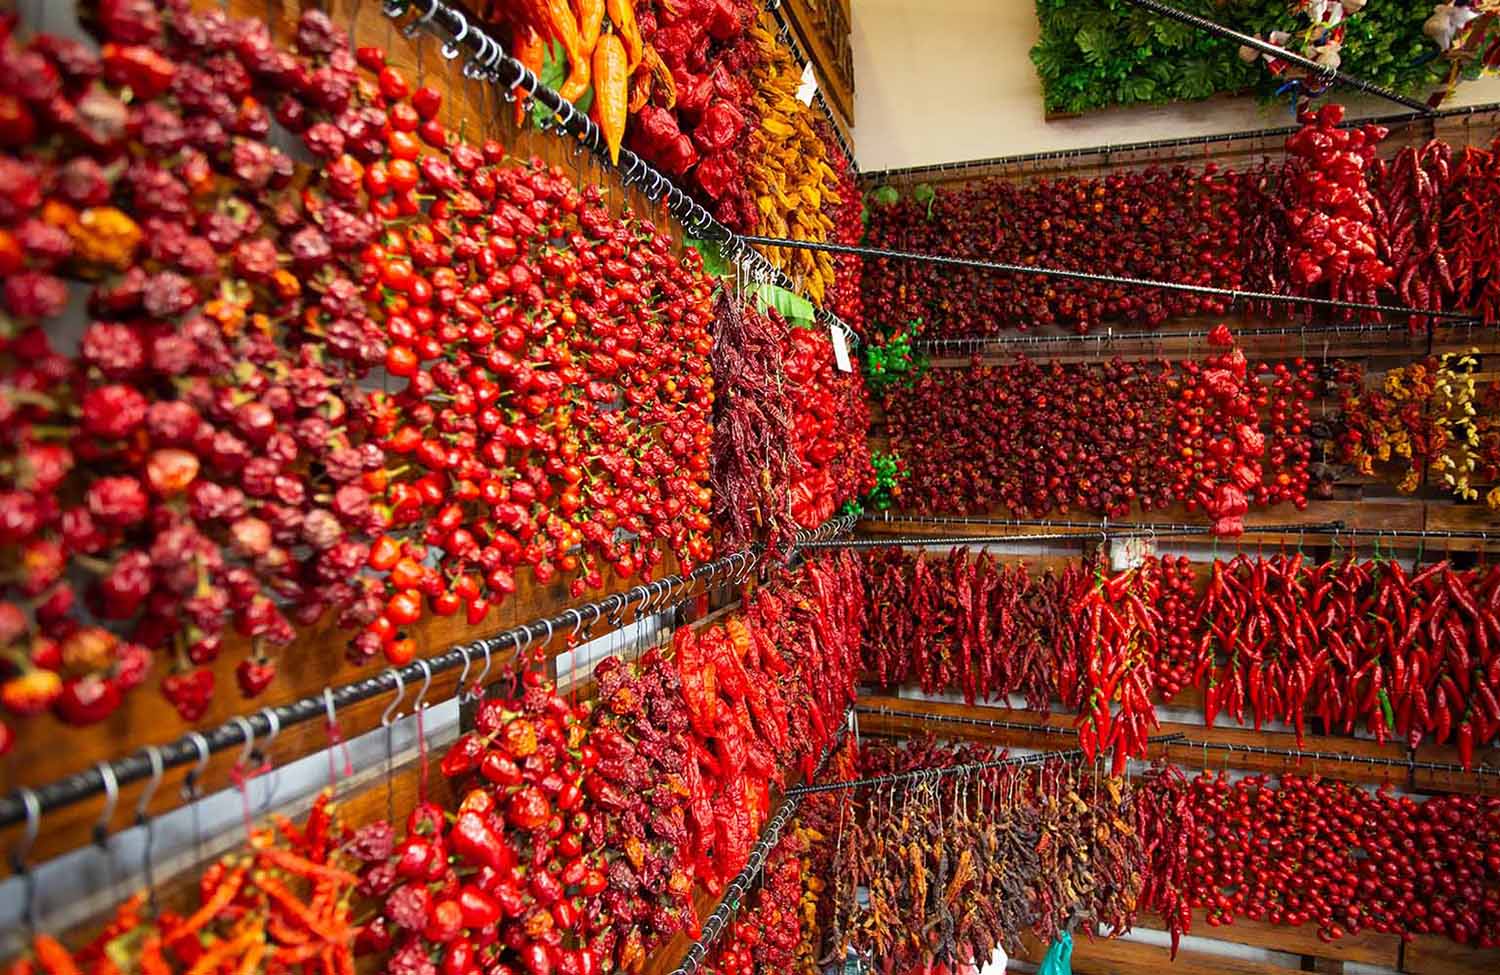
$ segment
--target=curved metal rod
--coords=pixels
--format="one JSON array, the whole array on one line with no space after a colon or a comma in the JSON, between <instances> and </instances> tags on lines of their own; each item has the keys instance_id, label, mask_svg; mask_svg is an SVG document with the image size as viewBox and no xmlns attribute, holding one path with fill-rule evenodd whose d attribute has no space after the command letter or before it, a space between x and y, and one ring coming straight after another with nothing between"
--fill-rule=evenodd
<instances>
[{"instance_id":1,"label":"curved metal rod","mask_svg":"<svg viewBox=\"0 0 1500 975\"><path fill-rule=\"evenodd\" d=\"M118 780L113 768L108 762L100 761L95 765L104 783L105 793L105 802L99 817L93 827L92 832L95 843L101 846L107 845L109 825L115 814L119 793Z\"/></svg>"},{"instance_id":2,"label":"curved metal rod","mask_svg":"<svg viewBox=\"0 0 1500 975\"><path fill-rule=\"evenodd\" d=\"M423 673L423 682L415 700L413 706L414 713L422 711L426 706L426 696L431 685L433 677L430 663L425 659L420 659L416 663Z\"/></svg>"},{"instance_id":3,"label":"curved metal rod","mask_svg":"<svg viewBox=\"0 0 1500 975\"><path fill-rule=\"evenodd\" d=\"M389 728L393 723L397 715L399 706L405 695L405 682L399 669L391 668L387 671L393 678L396 685L396 693L382 713L380 723L382 727Z\"/></svg>"},{"instance_id":4,"label":"curved metal rod","mask_svg":"<svg viewBox=\"0 0 1500 975\"><path fill-rule=\"evenodd\" d=\"M449 11L453 18L459 21L462 30L440 48L440 54L447 60L451 61L457 58L462 50L460 46L468 36L470 29L466 15L461 11L454 9Z\"/></svg>"},{"instance_id":5,"label":"curved metal rod","mask_svg":"<svg viewBox=\"0 0 1500 975\"><path fill-rule=\"evenodd\" d=\"M195 731L189 733L188 738L197 753L196 765L185 777L182 789L183 798L192 799L198 797L202 774L206 769L211 753L208 741L201 733Z\"/></svg>"}]
</instances>

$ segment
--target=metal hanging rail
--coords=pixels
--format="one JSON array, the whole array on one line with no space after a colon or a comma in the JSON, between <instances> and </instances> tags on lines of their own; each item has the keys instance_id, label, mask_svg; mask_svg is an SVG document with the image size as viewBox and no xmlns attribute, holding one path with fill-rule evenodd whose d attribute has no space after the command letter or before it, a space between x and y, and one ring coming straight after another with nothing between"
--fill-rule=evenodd
<instances>
[{"instance_id":1,"label":"metal hanging rail","mask_svg":"<svg viewBox=\"0 0 1500 975\"><path fill-rule=\"evenodd\" d=\"M1056 150L868 171L860 174L865 185L879 185L882 181L926 174L958 173L1038 162L1057 161L1093 156L1213 145L1226 142L1279 138L1296 134L1300 126L1284 126L1260 129ZM1389 127L1413 122L1462 117L1500 111L1500 101L1422 113L1413 112L1362 118L1348 118L1338 126L1344 128L1373 124Z\"/></svg>"},{"instance_id":2,"label":"metal hanging rail","mask_svg":"<svg viewBox=\"0 0 1500 975\"><path fill-rule=\"evenodd\" d=\"M1259 38L1236 31L1214 22L1156 0L1126 0L1132 5L1213 35L1266 53L1311 72L1326 84L1336 82L1404 106L1419 114L1429 116L1435 111L1424 102L1415 100L1337 69L1319 64L1315 61L1279 47Z\"/></svg>"},{"instance_id":3,"label":"metal hanging rail","mask_svg":"<svg viewBox=\"0 0 1500 975\"><path fill-rule=\"evenodd\" d=\"M814 63L812 57L808 56L798 40L795 31L782 10L782 0L768 0L766 7L777 23L780 36L792 52L796 61L804 65ZM826 117L834 137L847 160L854 177L858 179L859 173L857 163L853 149L846 140L838 120L822 93L821 86L814 90L813 99Z\"/></svg>"},{"instance_id":4,"label":"metal hanging rail","mask_svg":"<svg viewBox=\"0 0 1500 975\"><path fill-rule=\"evenodd\" d=\"M1211 286L1133 278L1040 266L1012 264L880 248L749 235L743 235L742 239L749 244L816 251L980 269L1006 273L1037 275L1119 286L1146 287L1253 302L1264 302L1466 322L1478 322L1473 316L1466 313L1272 293L1220 288Z\"/></svg>"},{"instance_id":5,"label":"metal hanging rail","mask_svg":"<svg viewBox=\"0 0 1500 975\"><path fill-rule=\"evenodd\" d=\"M1069 541L1105 539L1161 537L1212 534L1211 526L1193 526L1184 530L1166 532L1131 530L1134 526L1126 524L1120 529L1096 527L1090 532L1043 533L1012 535L934 536L909 535L857 538L813 541L797 546L803 549L858 549L896 547L929 546L980 545L1007 543L1028 543L1046 541Z\"/></svg>"},{"instance_id":6,"label":"metal hanging rail","mask_svg":"<svg viewBox=\"0 0 1500 975\"><path fill-rule=\"evenodd\" d=\"M673 183L670 179L629 148L620 148L618 164L611 163L607 145L599 126L512 56L465 11L442 0L383 0L382 9L386 16L396 20L414 11L418 15L402 29L408 37L421 28L447 37L440 53L451 61L465 54L464 77L489 81L502 87L504 99L529 98L554 114L547 124L574 139L577 145L594 153L603 164L619 169L624 183L637 187L650 201L663 201L668 211L694 238L719 243L730 259L744 263L753 273L791 291L795 282ZM858 340L855 332L835 314L817 307L817 320L841 328L852 342Z\"/></svg>"},{"instance_id":7,"label":"metal hanging rail","mask_svg":"<svg viewBox=\"0 0 1500 975\"><path fill-rule=\"evenodd\" d=\"M997 535L975 535L958 538L937 536L888 536L890 545L929 544L981 544L970 539L998 542L1033 540L1051 541L1069 539L1152 537L1164 538L1213 534L1208 526L1186 523L1124 522L1065 520L1027 520L1002 518L892 513L887 509L878 520L888 523L892 522L969 527L1041 528L1072 529L1077 531L1051 534ZM1500 543L1500 532L1474 529L1386 529L1348 526L1341 519L1326 522L1246 525L1242 534L1300 535L1325 535L1337 538L1470 540ZM849 547L880 547L878 536L813 543L805 547L826 548Z\"/></svg>"},{"instance_id":8,"label":"metal hanging rail","mask_svg":"<svg viewBox=\"0 0 1500 975\"><path fill-rule=\"evenodd\" d=\"M940 766L917 769L871 777L789 788L786 794L796 796L879 786L915 780L932 781L950 775L965 774L999 768L1032 765L1084 756L1081 748L1033 753L1029 755L949 766ZM1180 732L1146 738L1147 744L1164 744L1178 742L1185 738Z\"/></svg>"},{"instance_id":9,"label":"metal hanging rail","mask_svg":"<svg viewBox=\"0 0 1500 975\"><path fill-rule=\"evenodd\" d=\"M547 618L513 627L496 635L451 648L439 654L279 706L263 708L203 732L195 732L161 745L147 747L123 758L100 763L35 789L21 787L0 799L0 827L9 826L105 792L113 788L158 775L163 770L205 761L208 755L239 747L291 726L314 720L327 720L331 709L342 709L463 666L466 670L478 656L488 661L496 651L507 645L516 651L559 632L581 629L643 603L656 612L682 603L693 586L747 573L756 565L761 549L759 545L705 563L685 574L674 575L566 609ZM850 529L855 519L849 516L829 521L813 532L798 532L792 548Z\"/></svg>"},{"instance_id":10,"label":"metal hanging rail","mask_svg":"<svg viewBox=\"0 0 1500 975\"><path fill-rule=\"evenodd\" d=\"M996 527L1078 529L1086 533L1105 532L1116 538L1122 529L1136 529L1161 536L1202 533L1207 526L1190 523L1124 522L1040 519L1031 520L983 517L892 513L888 508L878 520L889 523L893 522L974 527L992 526ZM1309 533L1322 534L1348 531L1341 520L1323 522L1262 525L1246 525L1243 530L1245 534Z\"/></svg>"},{"instance_id":11,"label":"metal hanging rail","mask_svg":"<svg viewBox=\"0 0 1500 975\"><path fill-rule=\"evenodd\" d=\"M987 347L1030 346L1082 343L1108 344L1130 342L1156 342L1176 340L1204 340L1210 333L1210 329L1193 329L1173 331L1116 331L1111 327L1104 330L1056 335L1010 335L943 338L920 338L911 342L913 349L938 354L981 354ZM1233 330L1236 338L1276 337L1287 336L1377 334L1405 332L1425 340L1426 333L1413 333L1407 324L1379 323L1311 323L1304 326L1272 326ZM1470 318L1464 322L1453 323L1458 326L1479 324L1477 319Z\"/></svg>"},{"instance_id":12,"label":"metal hanging rail","mask_svg":"<svg viewBox=\"0 0 1500 975\"><path fill-rule=\"evenodd\" d=\"M1208 741L1192 738L1182 732L1150 739L1152 743L1174 744L1182 747L1237 752L1269 757L1278 757L1427 771L1500 776L1500 767L1478 765L1465 772L1461 764L1368 756L1357 756L1349 754ZM1019 722L913 711L894 710L887 706L877 708L863 706L856 708L857 713L872 716L907 719L922 723L950 724L1006 731L1052 735L1076 735L1076 730L1070 727L1042 726ZM1050 752L1041 754L1066 754L1066 752Z\"/></svg>"}]
</instances>

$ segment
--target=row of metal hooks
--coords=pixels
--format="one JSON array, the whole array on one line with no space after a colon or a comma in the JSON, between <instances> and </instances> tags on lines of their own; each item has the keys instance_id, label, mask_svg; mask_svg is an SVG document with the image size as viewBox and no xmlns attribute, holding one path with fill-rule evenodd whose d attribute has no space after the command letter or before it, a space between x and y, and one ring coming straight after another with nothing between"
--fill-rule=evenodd
<instances>
[{"instance_id":1,"label":"row of metal hooks","mask_svg":"<svg viewBox=\"0 0 1500 975\"><path fill-rule=\"evenodd\" d=\"M1099 156L1107 163L1112 155L1128 156L1137 153L1283 138L1298 132L1298 126L1284 126L1251 130L1102 145L876 170L860 173L865 186L875 186L893 179L905 180L925 175L945 175L1045 162L1070 160ZM1412 112L1372 117L1346 119L1339 127L1354 127L1371 124L1389 127L1448 118L1466 118L1500 111L1500 101L1430 112Z\"/></svg>"},{"instance_id":2,"label":"row of metal hooks","mask_svg":"<svg viewBox=\"0 0 1500 975\"><path fill-rule=\"evenodd\" d=\"M932 782L951 775L963 775L1000 768L1033 765L1085 757L1081 748L1073 748L1038 752L1022 756L945 766L935 766L876 776L796 787L787 790L789 795L803 795L883 786L907 782ZM1185 737L1180 732L1146 738L1147 744L1169 744L1183 741Z\"/></svg>"},{"instance_id":3,"label":"row of metal hooks","mask_svg":"<svg viewBox=\"0 0 1500 975\"><path fill-rule=\"evenodd\" d=\"M401 29L408 38L423 30L447 37L439 52L450 62L464 56L463 76L497 84L506 103L524 100L528 104L539 104L553 114L547 125L573 141L575 152L587 149L604 165L619 170L623 182L640 190L652 202L663 202L670 215L694 238L718 243L728 259L744 265L756 279L768 281L788 290L796 290L795 282L673 183L668 177L627 147L619 149L619 164L612 162L601 128L586 114L578 110L505 49L461 9L442 0L383 0L384 15L397 20L416 13ZM842 319L823 308L815 309L818 321L841 329L852 345L858 336Z\"/></svg>"},{"instance_id":4,"label":"row of metal hooks","mask_svg":"<svg viewBox=\"0 0 1500 975\"><path fill-rule=\"evenodd\" d=\"M1049 540L1080 538L1168 537L1211 534L1211 528L1202 524L1142 522L1110 522L1107 518L1097 521L1038 519L1034 520L995 518L986 516L910 514L887 510L882 512L879 520L886 523L922 524L967 527L995 527L1075 530L1069 533L1002 536L971 536L996 541ZM1500 542L1500 532L1477 529L1393 529L1349 526L1339 519L1326 522L1246 525L1242 534L1330 536L1336 543L1339 538L1363 538L1375 540L1469 540L1485 542ZM817 547L840 547L852 543L879 540L861 538L829 543L817 543ZM951 544L953 540L934 536L930 541Z\"/></svg>"},{"instance_id":5,"label":"row of metal hooks","mask_svg":"<svg viewBox=\"0 0 1500 975\"><path fill-rule=\"evenodd\" d=\"M386 728L397 718L406 685L422 681L421 702L434 675L463 667L458 683L460 695L477 698L488 684L494 653L508 647L515 659L534 645L546 646L557 633L568 632L574 640L604 618L617 628L623 623L622 613L635 606L637 618L659 613L683 603L699 586L743 583L761 562L762 548L758 545L703 564L687 573L673 575L565 609L550 617L516 626L499 634L448 649L442 653L286 704L235 717L206 732L192 732L173 742L150 746L123 758L98 764L43 786L23 787L0 799L0 828L26 821L28 836L34 837L41 814L96 796L116 792L121 785L159 776L164 770L196 763L186 780L185 798L196 798L197 784L210 755L240 746L242 762L249 760L258 740L262 748L287 727L324 717L331 728L336 726L336 709L393 692L395 696L381 717ZM852 528L854 517L841 516L812 531L797 531L788 555ZM464 688L473 663L482 653L484 666L467 692ZM29 844L23 842L20 852L29 855Z\"/></svg>"},{"instance_id":6,"label":"row of metal hooks","mask_svg":"<svg viewBox=\"0 0 1500 975\"><path fill-rule=\"evenodd\" d=\"M1082 333L1009 335L919 338L910 343L914 350L942 356L977 355L994 348L1063 345L1092 345L1099 349L1108 346L1133 343L1156 343L1172 341L1200 341L1208 338L1210 329L1117 331L1111 326L1104 329ZM1236 340L1260 338L1321 336L1380 335L1407 333L1412 340L1429 341L1431 328L1413 330L1408 323L1309 323L1302 325L1270 326L1235 329ZM1478 327L1478 320L1469 319L1453 323L1453 327Z\"/></svg>"}]
</instances>

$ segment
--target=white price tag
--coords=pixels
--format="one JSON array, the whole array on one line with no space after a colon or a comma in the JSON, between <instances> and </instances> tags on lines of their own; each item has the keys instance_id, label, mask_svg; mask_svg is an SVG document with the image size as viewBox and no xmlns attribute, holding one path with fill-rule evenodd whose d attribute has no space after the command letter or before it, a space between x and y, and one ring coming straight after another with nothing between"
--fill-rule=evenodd
<instances>
[{"instance_id":1,"label":"white price tag","mask_svg":"<svg viewBox=\"0 0 1500 975\"><path fill-rule=\"evenodd\" d=\"M795 97L806 105L810 106L818 89L817 81L814 71L813 65L810 61L805 66L799 82L799 87Z\"/></svg>"},{"instance_id":2,"label":"white price tag","mask_svg":"<svg viewBox=\"0 0 1500 975\"><path fill-rule=\"evenodd\" d=\"M849 353L846 334L842 328L835 324L830 324L830 330L837 369L846 372L852 372L853 368Z\"/></svg>"}]
</instances>

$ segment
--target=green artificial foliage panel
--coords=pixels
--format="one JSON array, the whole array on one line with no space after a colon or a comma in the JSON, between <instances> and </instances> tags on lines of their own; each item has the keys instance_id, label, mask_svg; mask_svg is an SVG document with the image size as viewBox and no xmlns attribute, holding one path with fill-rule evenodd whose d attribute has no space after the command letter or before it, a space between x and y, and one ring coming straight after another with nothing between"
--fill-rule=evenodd
<instances>
[{"instance_id":1,"label":"green artificial foliage panel","mask_svg":"<svg viewBox=\"0 0 1500 975\"><path fill-rule=\"evenodd\" d=\"M1042 33L1029 54L1043 86L1046 111L1054 113L1077 113L1109 107L1200 100L1222 93L1252 91L1264 99L1273 99L1284 79L1270 76L1260 61L1248 65L1240 60L1234 44L1135 7L1124 0L1034 0ZM1433 6L1430 0L1377 0L1346 19L1341 58L1345 72L1408 95L1424 96L1446 77L1448 62L1431 57L1435 49L1420 31ZM1273 30L1296 30L1303 23L1289 11L1287 0L1172 0L1175 6L1246 33L1265 36Z\"/></svg>"}]
</instances>

